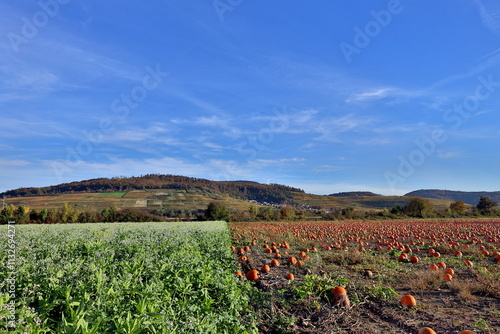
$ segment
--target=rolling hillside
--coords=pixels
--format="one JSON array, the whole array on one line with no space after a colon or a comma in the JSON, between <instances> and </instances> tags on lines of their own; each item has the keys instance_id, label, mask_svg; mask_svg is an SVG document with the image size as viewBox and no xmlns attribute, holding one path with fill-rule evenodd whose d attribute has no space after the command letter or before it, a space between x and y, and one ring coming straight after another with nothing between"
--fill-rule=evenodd
<instances>
[{"instance_id":1,"label":"rolling hillside","mask_svg":"<svg viewBox=\"0 0 500 334\"><path fill-rule=\"evenodd\" d=\"M404 196L413 196L429 198L453 201L461 200L468 204L473 205L477 205L481 196L486 196L491 198L494 202L500 203L500 191L496 192L476 192L454 191L444 190L431 189L427 190L419 190L411 192Z\"/></svg>"},{"instance_id":2,"label":"rolling hillside","mask_svg":"<svg viewBox=\"0 0 500 334\"><path fill-rule=\"evenodd\" d=\"M250 205L292 205L312 209L326 209L352 207L356 210L362 211L389 209L395 206L404 206L409 198L402 196L383 196L364 191L333 194L328 196L309 194L300 189L276 184L264 184L248 181L213 181L202 179L170 175L146 175L141 177L119 178L101 178L40 188L22 188L5 192L0 197L5 196L5 204L24 205L37 209L61 207L65 202L80 209L90 209L101 210L112 205L121 208L134 208L150 212L164 212L168 211L177 212L192 212L205 209L210 202L215 200L223 202L230 207L236 210L247 210ZM443 210L449 207L450 200L435 198L431 200L437 209Z\"/></svg>"}]
</instances>

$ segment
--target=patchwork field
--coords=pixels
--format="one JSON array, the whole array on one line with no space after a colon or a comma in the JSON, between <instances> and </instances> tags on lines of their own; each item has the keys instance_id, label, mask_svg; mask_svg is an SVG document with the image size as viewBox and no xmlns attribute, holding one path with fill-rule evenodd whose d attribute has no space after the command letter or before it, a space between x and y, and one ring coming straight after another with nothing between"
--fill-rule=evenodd
<instances>
[{"instance_id":1,"label":"patchwork field","mask_svg":"<svg viewBox=\"0 0 500 334\"><path fill-rule=\"evenodd\" d=\"M415 334L423 327L430 327L437 333L455 334L465 330L472 330L476 333L500 333L500 220L462 220L434 221L414 220L416 221L301 223L292 222L274 223L230 223L233 235L235 260L239 263L242 280L252 279L255 285L265 296L259 311L260 333L402 333ZM402 296L412 295L417 305L406 306L401 303ZM337 287L346 289L346 296L333 293Z\"/></svg>"},{"instance_id":2,"label":"patchwork field","mask_svg":"<svg viewBox=\"0 0 500 334\"><path fill-rule=\"evenodd\" d=\"M113 205L119 208L135 208L173 210L180 210L193 211L206 209L209 203L215 200L223 202L230 207L237 210L248 210L250 203L245 201L218 194L211 194L204 191L167 189L136 190L124 192L81 193L45 196L39 196L6 198L6 204L20 205L24 205L34 209L55 208L60 208L66 203L81 209L101 210Z\"/></svg>"},{"instance_id":3,"label":"patchwork field","mask_svg":"<svg viewBox=\"0 0 500 334\"><path fill-rule=\"evenodd\" d=\"M101 210L113 205L119 208L135 208L150 211L154 210L163 211L176 211L193 212L206 209L209 203L213 201L220 201L235 211L248 211L250 204L260 207L264 206L232 197L227 194L200 188L193 188L187 189L155 189L92 193L71 193L59 195L14 197L5 199L6 204L24 205L34 209L43 209L60 208L67 203L80 209ZM302 206L326 209L351 207L357 211L379 211L385 209L390 209L396 206L405 206L410 197L398 196L373 196L339 197L309 194L300 192L291 192L292 196L288 202L298 207ZM429 199L436 210L443 211L449 207L450 201L435 199Z\"/></svg>"}]
</instances>

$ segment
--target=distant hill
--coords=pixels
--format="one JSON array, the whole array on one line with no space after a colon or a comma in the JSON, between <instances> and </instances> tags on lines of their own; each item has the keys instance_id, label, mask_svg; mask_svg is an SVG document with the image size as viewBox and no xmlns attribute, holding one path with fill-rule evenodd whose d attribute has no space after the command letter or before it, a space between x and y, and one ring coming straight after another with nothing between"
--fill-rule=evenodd
<instances>
[{"instance_id":1,"label":"distant hill","mask_svg":"<svg viewBox=\"0 0 500 334\"><path fill-rule=\"evenodd\" d=\"M101 178L88 180L38 188L21 188L0 193L0 197L23 197L87 193L126 192L136 190L161 189L180 190L194 190L228 196L242 200L272 203L283 203L293 198L294 193L303 193L303 190L283 185L275 184L262 184L250 181L218 181L174 175L149 174L138 177L110 178Z\"/></svg>"},{"instance_id":2,"label":"distant hill","mask_svg":"<svg viewBox=\"0 0 500 334\"><path fill-rule=\"evenodd\" d=\"M341 192L328 195L328 196L341 197L351 197L370 196L381 196L372 192L366 191L360 191L358 192Z\"/></svg>"},{"instance_id":3,"label":"distant hill","mask_svg":"<svg viewBox=\"0 0 500 334\"><path fill-rule=\"evenodd\" d=\"M419 190L408 193L404 196L413 196L453 201L461 200L468 204L477 205L481 196L486 196L490 197L494 201L500 203L500 191L494 192L475 192L455 191L443 190L431 189L426 190Z\"/></svg>"},{"instance_id":4,"label":"distant hill","mask_svg":"<svg viewBox=\"0 0 500 334\"><path fill-rule=\"evenodd\" d=\"M21 188L0 193L0 198L5 196L5 204L24 205L34 209L59 208L66 203L79 208L90 208L101 210L112 205L121 208L134 208L156 214L164 214L168 212L193 212L204 210L211 201L221 201L234 210L248 210L250 202L258 207L272 205L291 205L305 209L315 210L320 209L329 210L350 207L359 211L364 211L389 209L395 206L404 206L409 198L402 196L384 196L364 191L335 193L330 196L309 194L300 189L284 185L274 184L263 184L252 181L213 181L205 179L173 175L150 174L137 177L100 178L45 187L34 188ZM449 207L450 201L432 198L431 202L439 211Z\"/></svg>"}]
</instances>

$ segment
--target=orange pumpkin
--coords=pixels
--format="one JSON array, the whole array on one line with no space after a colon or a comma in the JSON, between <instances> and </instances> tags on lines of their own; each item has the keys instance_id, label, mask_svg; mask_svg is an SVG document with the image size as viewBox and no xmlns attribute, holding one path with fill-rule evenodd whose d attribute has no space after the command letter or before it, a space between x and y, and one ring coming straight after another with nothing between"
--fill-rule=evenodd
<instances>
[{"instance_id":1,"label":"orange pumpkin","mask_svg":"<svg viewBox=\"0 0 500 334\"><path fill-rule=\"evenodd\" d=\"M428 327L424 327L419 329L418 334L436 334L436 332L430 328Z\"/></svg>"},{"instance_id":2,"label":"orange pumpkin","mask_svg":"<svg viewBox=\"0 0 500 334\"><path fill-rule=\"evenodd\" d=\"M453 269L451 268L447 268L445 271L446 274L454 275L455 273Z\"/></svg>"},{"instance_id":3,"label":"orange pumpkin","mask_svg":"<svg viewBox=\"0 0 500 334\"><path fill-rule=\"evenodd\" d=\"M295 278L293 273L290 273L286 275L286 279L290 280L294 280L294 278Z\"/></svg>"},{"instance_id":4,"label":"orange pumpkin","mask_svg":"<svg viewBox=\"0 0 500 334\"><path fill-rule=\"evenodd\" d=\"M418 256L413 256L411 257L410 258L410 262L413 263L418 263L420 260Z\"/></svg>"},{"instance_id":5,"label":"orange pumpkin","mask_svg":"<svg viewBox=\"0 0 500 334\"><path fill-rule=\"evenodd\" d=\"M242 272L240 271L236 271L235 274L236 276L242 278L243 276Z\"/></svg>"},{"instance_id":6,"label":"orange pumpkin","mask_svg":"<svg viewBox=\"0 0 500 334\"><path fill-rule=\"evenodd\" d=\"M264 265L263 267L262 265L261 272L266 273L270 271L270 266L268 265Z\"/></svg>"},{"instance_id":7,"label":"orange pumpkin","mask_svg":"<svg viewBox=\"0 0 500 334\"><path fill-rule=\"evenodd\" d=\"M429 269L435 271L439 270L439 267L435 264L431 264L429 267Z\"/></svg>"},{"instance_id":8,"label":"orange pumpkin","mask_svg":"<svg viewBox=\"0 0 500 334\"><path fill-rule=\"evenodd\" d=\"M295 265L297 263L297 259L294 257L290 257L287 259L287 263L290 264Z\"/></svg>"},{"instance_id":9,"label":"orange pumpkin","mask_svg":"<svg viewBox=\"0 0 500 334\"><path fill-rule=\"evenodd\" d=\"M476 333L470 330L465 330L458 333L461 334L474 334Z\"/></svg>"},{"instance_id":10,"label":"orange pumpkin","mask_svg":"<svg viewBox=\"0 0 500 334\"><path fill-rule=\"evenodd\" d=\"M444 262L441 262L437 263L437 266L444 269L445 267L446 269L446 264Z\"/></svg>"},{"instance_id":11,"label":"orange pumpkin","mask_svg":"<svg viewBox=\"0 0 500 334\"><path fill-rule=\"evenodd\" d=\"M443 276L443 280L446 281L452 281L453 278L451 274L444 274Z\"/></svg>"},{"instance_id":12,"label":"orange pumpkin","mask_svg":"<svg viewBox=\"0 0 500 334\"><path fill-rule=\"evenodd\" d=\"M342 287L340 286L339 286L335 287L335 288L331 290L331 292L334 296L340 294L346 294L346 290Z\"/></svg>"},{"instance_id":13,"label":"orange pumpkin","mask_svg":"<svg viewBox=\"0 0 500 334\"><path fill-rule=\"evenodd\" d=\"M246 278L251 281L256 280L260 278L259 273L259 271L257 270L253 270L249 271L246 275Z\"/></svg>"},{"instance_id":14,"label":"orange pumpkin","mask_svg":"<svg viewBox=\"0 0 500 334\"><path fill-rule=\"evenodd\" d=\"M271 266L279 266L280 264L278 260L276 259L275 259L271 261Z\"/></svg>"},{"instance_id":15,"label":"orange pumpkin","mask_svg":"<svg viewBox=\"0 0 500 334\"><path fill-rule=\"evenodd\" d=\"M408 307L411 307L416 305L416 299L411 295L406 295L402 297L400 301L402 304Z\"/></svg>"}]
</instances>

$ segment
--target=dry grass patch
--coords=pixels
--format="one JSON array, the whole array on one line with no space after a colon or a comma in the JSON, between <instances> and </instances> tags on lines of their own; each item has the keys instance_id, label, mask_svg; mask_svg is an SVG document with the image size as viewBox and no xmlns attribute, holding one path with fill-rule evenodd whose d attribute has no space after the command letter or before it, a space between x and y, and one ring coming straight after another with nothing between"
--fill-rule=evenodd
<instances>
[{"instance_id":1,"label":"dry grass patch","mask_svg":"<svg viewBox=\"0 0 500 334\"><path fill-rule=\"evenodd\" d=\"M437 289L441 286L442 282L442 271L432 271L428 269L424 269L422 270L418 270L408 275L411 276L407 280L407 284L409 288L410 288L412 292L421 294L425 291Z\"/></svg>"}]
</instances>

